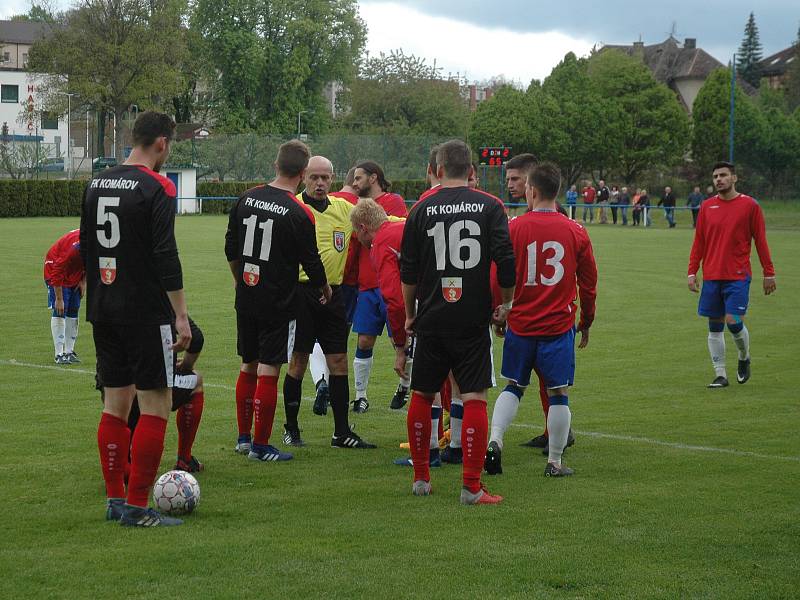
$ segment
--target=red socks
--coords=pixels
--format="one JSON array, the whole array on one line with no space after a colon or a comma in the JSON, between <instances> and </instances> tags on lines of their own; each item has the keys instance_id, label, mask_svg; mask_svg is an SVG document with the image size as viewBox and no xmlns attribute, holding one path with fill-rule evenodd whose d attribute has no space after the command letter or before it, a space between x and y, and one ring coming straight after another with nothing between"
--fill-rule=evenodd
<instances>
[{"instance_id":1,"label":"red socks","mask_svg":"<svg viewBox=\"0 0 800 600\"><path fill-rule=\"evenodd\" d=\"M255 434L253 440L254 444L264 445L268 444L272 430L277 401L277 392L278 376L257 376L257 385L254 396L253 404L255 420Z\"/></svg>"},{"instance_id":2,"label":"red socks","mask_svg":"<svg viewBox=\"0 0 800 600\"><path fill-rule=\"evenodd\" d=\"M131 455L131 470L128 487L127 503L132 506L147 507L151 488L157 475L163 451L167 420L148 414L142 414L134 431Z\"/></svg>"},{"instance_id":3,"label":"red socks","mask_svg":"<svg viewBox=\"0 0 800 600\"><path fill-rule=\"evenodd\" d=\"M204 405L204 393L200 391L191 396L190 402L180 407L176 414L176 424L178 432L178 458L187 463L191 461L192 455L192 448L200 422Z\"/></svg>"},{"instance_id":4,"label":"red socks","mask_svg":"<svg viewBox=\"0 0 800 600\"><path fill-rule=\"evenodd\" d=\"M98 427L97 437L100 460L108 498L125 498L125 469L127 465L128 451L130 444L130 432L126 421L107 413L103 413Z\"/></svg>"},{"instance_id":5,"label":"red socks","mask_svg":"<svg viewBox=\"0 0 800 600\"><path fill-rule=\"evenodd\" d=\"M414 472L414 481L430 481L429 459L430 455L431 425L431 415L432 399L429 400L417 392L413 392L407 415L407 429Z\"/></svg>"},{"instance_id":6,"label":"red socks","mask_svg":"<svg viewBox=\"0 0 800 600\"><path fill-rule=\"evenodd\" d=\"M476 493L482 488L480 479L485 459L488 434L488 422L486 402L478 400L470 400L463 403L464 411L461 436L463 453L463 484L471 493Z\"/></svg>"},{"instance_id":7,"label":"red socks","mask_svg":"<svg viewBox=\"0 0 800 600\"><path fill-rule=\"evenodd\" d=\"M250 435L253 422L253 399L255 395L257 384L257 376L240 371L236 386L236 406L239 435Z\"/></svg>"}]
</instances>

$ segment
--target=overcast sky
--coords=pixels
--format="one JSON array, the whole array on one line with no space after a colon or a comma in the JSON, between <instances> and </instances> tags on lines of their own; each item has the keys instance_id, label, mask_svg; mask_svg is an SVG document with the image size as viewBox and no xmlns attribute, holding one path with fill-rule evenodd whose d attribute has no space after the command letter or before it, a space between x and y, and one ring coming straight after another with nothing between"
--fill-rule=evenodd
<instances>
[{"instance_id":1,"label":"overcast sky","mask_svg":"<svg viewBox=\"0 0 800 600\"><path fill-rule=\"evenodd\" d=\"M443 68L444 74L459 73L473 81L502 74L525 85L533 78L544 78L568 51L584 56L596 44L625 44L641 38L646 44L662 42L674 30L677 38L695 37L698 45L725 64L740 45L749 12L754 10L765 57L794 43L800 23L800 0L669 0L650 4L620 0L561 0L553 3L530 0L359 0L361 15L369 28L368 49L371 54L401 48ZM28 0L2 0L0 19L28 10ZM68 1L56 0L55 5L62 8L69 6Z\"/></svg>"}]
</instances>

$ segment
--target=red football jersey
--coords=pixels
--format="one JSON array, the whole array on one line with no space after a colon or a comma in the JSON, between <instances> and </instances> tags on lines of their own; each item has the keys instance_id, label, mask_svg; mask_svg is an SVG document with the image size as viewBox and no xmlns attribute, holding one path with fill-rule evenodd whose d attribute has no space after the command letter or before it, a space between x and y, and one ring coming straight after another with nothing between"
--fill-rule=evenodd
<instances>
[{"instance_id":1,"label":"red football jersey","mask_svg":"<svg viewBox=\"0 0 800 600\"><path fill-rule=\"evenodd\" d=\"M377 275L369 257L369 249L360 244L356 244L359 248L358 281L360 291L377 288L379 287ZM392 216L405 218L408 214L407 209L402 197L397 194L386 192L374 200L383 207L387 215Z\"/></svg>"},{"instance_id":2,"label":"red football jersey","mask_svg":"<svg viewBox=\"0 0 800 600\"><path fill-rule=\"evenodd\" d=\"M358 203L358 197L355 193L340 191L335 192L330 192L329 195L345 199L349 202L354 205Z\"/></svg>"},{"instance_id":3,"label":"red football jersey","mask_svg":"<svg viewBox=\"0 0 800 600\"><path fill-rule=\"evenodd\" d=\"M547 336L560 335L574 326L576 311L576 283L579 297L581 314L579 329L591 327L595 314L597 269L589 236L582 226L556 211L530 211L514 219L508 224L516 261L517 278L513 307L508 318L508 326L515 334L529 336Z\"/></svg>"},{"instance_id":4,"label":"red football jersey","mask_svg":"<svg viewBox=\"0 0 800 600\"><path fill-rule=\"evenodd\" d=\"M69 232L57 240L48 251L44 263L44 279L50 285L56 287L65 287L69 288L77 286L84 277L85 269L80 254L79 238L80 230L76 229Z\"/></svg>"},{"instance_id":5,"label":"red football jersey","mask_svg":"<svg viewBox=\"0 0 800 600\"><path fill-rule=\"evenodd\" d=\"M750 260L751 244L754 239L764 277L773 277L775 273L766 238L764 218L761 208L753 198L742 193L731 200L723 200L717 195L709 198L701 204L696 227L694 241L691 249L688 270L688 275L696 275L702 262L703 278L709 280L742 280L752 275Z\"/></svg>"},{"instance_id":6,"label":"red football jersey","mask_svg":"<svg viewBox=\"0 0 800 600\"><path fill-rule=\"evenodd\" d=\"M405 344L407 336L405 330L405 310L401 284L399 263L400 253L405 221L386 222L378 229L372 243L369 253L371 264L376 272L381 294L387 307L387 319L392 330L394 344L398 345Z\"/></svg>"}]
</instances>

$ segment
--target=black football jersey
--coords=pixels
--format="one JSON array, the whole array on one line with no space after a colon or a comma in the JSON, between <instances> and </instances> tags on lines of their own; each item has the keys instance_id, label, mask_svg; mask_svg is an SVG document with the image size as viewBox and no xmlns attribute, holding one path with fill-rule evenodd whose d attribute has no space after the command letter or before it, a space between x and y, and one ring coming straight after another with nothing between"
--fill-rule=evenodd
<instances>
[{"instance_id":1,"label":"black football jersey","mask_svg":"<svg viewBox=\"0 0 800 600\"><path fill-rule=\"evenodd\" d=\"M90 181L85 192L81 215L80 236L80 250L86 268L87 288L87 321L126 324L168 324L175 319L166 291L182 289L182 276L174 230L176 206L176 192L174 184L167 178L143 166L137 165L122 165L107 170Z\"/></svg>"},{"instance_id":2,"label":"black football jersey","mask_svg":"<svg viewBox=\"0 0 800 600\"><path fill-rule=\"evenodd\" d=\"M426 333L461 333L488 327L493 310L490 282L490 266L493 261L506 273L513 273L514 255L509 236L508 221L502 202L492 195L465 187L435 189L412 208L405 226L401 251L401 278L403 283L417 285L418 306L415 331ZM513 281L509 281L505 287L513 287Z\"/></svg>"},{"instance_id":3,"label":"black football jersey","mask_svg":"<svg viewBox=\"0 0 800 600\"><path fill-rule=\"evenodd\" d=\"M225 240L225 252L229 262L239 261L236 292L236 309L247 314L269 315L276 312L292 315L300 264L308 275L311 284L320 287L326 283L325 272L318 252L313 213L289 192L266 184L246 191L231 209Z\"/></svg>"}]
</instances>

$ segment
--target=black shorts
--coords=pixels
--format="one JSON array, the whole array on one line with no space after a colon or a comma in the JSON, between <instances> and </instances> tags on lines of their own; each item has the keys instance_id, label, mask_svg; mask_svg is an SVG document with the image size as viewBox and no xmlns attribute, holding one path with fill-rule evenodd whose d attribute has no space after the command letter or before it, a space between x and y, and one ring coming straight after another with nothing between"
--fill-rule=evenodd
<instances>
[{"instance_id":1,"label":"black shorts","mask_svg":"<svg viewBox=\"0 0 800 600\"><path fill-rule=\"evenodd\" d=\"M287 363L290 322L287 316L273 317L245 314L237 311L237 349L243 363L250 363L256 361L268 365L281 365Z\"/></svg>"},{"instance_id":2,"label":"black shorts","mask_svg":"<svg viewBox=\"0 0 800 600\"><path fill-rule=\"evenodd\" d=\"M422 333L416 335L411 384L413 390L428 394L439 392L451 369L456 382L462 393L471 393L480 392L493 386L491 352L491 342L488 327L481 331L462 335Z\"/></svg>"},{"instance_id":3,"label":"black shorts","mask_svg":"<svg viewBox=\"0 0 800 600\"><path fill-rule=\"evenodd\" d=\"M172 392L172 405L171 409L173 412L191 401L193 390L197 387L198 381L198 376L196 372L192 371L191 373L185 374L175 374Z\"/></svg>"},{"instance_id":4,"label":"black shorts","mask_svg":"<svg viewBox=\"0 0 800 600\"><path fill-rule=\"evenodd\" d=\"M343 354L347 352L347 344L348 332L343 295L339 287L334 287L331 300L326 304L320 304L319 300L320 294L318 289L308 284L299 284L297 288L296 307L296 327L293 347L293 351L304 354L310 354L313 350L315 342L319 342L324 354Z\"/></svg>"},{"instance_id":5,"label":"black shorts","mask_svg":"<svg viewBox=\"0 0 800 600\"><path fill-rule=\"evenodd\" d=\"M175 355L171 348L174 341L174 337L171 325L125 325L102 323L93 323L93 337L96 349L97 365L97 373L105 387L123 387L133 384L138 390L152 390L172 387L175 370Z\"/></svg>"}]
</instances>

